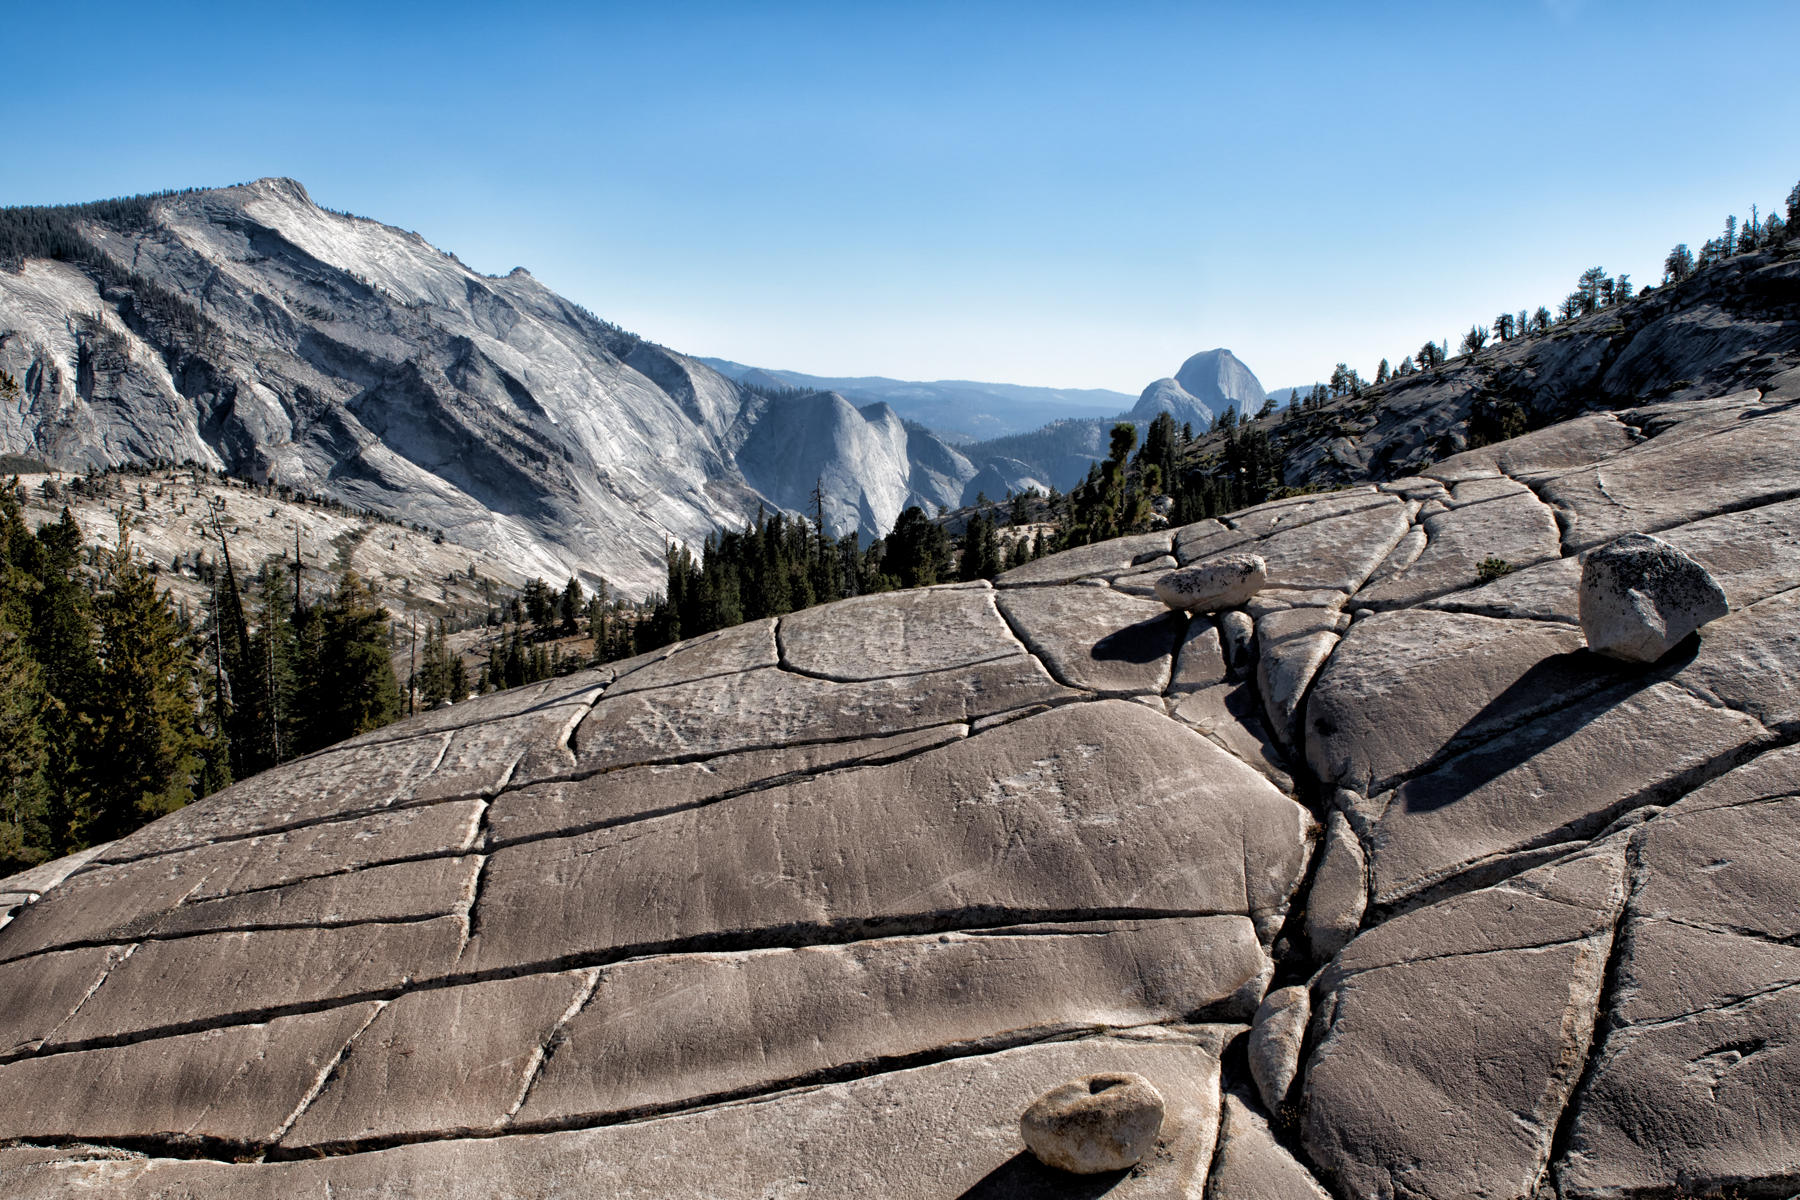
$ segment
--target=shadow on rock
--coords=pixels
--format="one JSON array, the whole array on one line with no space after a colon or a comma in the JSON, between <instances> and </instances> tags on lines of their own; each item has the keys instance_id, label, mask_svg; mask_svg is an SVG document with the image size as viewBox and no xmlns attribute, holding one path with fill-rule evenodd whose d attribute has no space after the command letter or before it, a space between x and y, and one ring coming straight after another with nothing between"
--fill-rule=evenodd
<instances>
[{"instance_id":1,"label":"shadow on rock","mask_svg":"<svg viewBox=\"0 0 1800 1200\"><path fill-rule=\"evenodd\" d=\"M1095 661L1121 661L1136 664L1147 664L1168 656L1173 652L1181 633L1180 618L1173 614L1166 614L1132 624L1102 638L1093 645L1090 654Z\"/></svg>"},{"instance_id":2,"label":"shadow on rock","mask_svg":"<svg viewBox=\"0 0 1800 1200\"><path fill-rule=\"evenodd\" d=\"M964 1192L957 1200L1093 1200L1109 1192L1130 1174L1128 1170L1092 1175L1076 1175L1045 1166L1028 1151L1021 1151Z\"/></svg>"},{"instance_id":3,"label":"shadow on rock","mask_svg":"<svg viewBox=\"0 0 1800 1200\"><path fill-rule=\"evenodd\" d=\"M1403 785L1406 811L1427 812L1444 808L1481 788L1513 768L1564 741L1642 691L1679 674L1698 654L1701 638L1693 634L1648 670L1583 649L1544 658L1498 695L1461 727L1431 759L1440 765ZM1547 682L1585 674L1593 678L1593 690L1565 707L1549 709L1509 729L1507 714L1529 710L1544 698Z\"/></svg>"}]
</instances>

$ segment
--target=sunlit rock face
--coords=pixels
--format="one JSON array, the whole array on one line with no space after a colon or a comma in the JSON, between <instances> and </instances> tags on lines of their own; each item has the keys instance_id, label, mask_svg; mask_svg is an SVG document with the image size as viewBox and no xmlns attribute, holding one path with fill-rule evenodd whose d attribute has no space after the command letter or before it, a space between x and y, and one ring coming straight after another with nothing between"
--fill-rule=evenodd
<instances>
[{"instance_id":1,"label":"sunlit rock face","mask_svg":"<svg viewBox=\"0 0 1800 1200\"><path fill-rule=\"evenodd\" d=\"M432 712L237 784L97 851L0 884L0 1178L15 1197L555 1196L1172 1196L1591 1197L1785 1193L1800 1170L1800 1060L1791 1043L1800 977L1800 610L1800 405L1772 390L1621 413L1616 441L1579 422L1443 463L1420 478L1291 500L1035 561L994 581L870 596L725 630L634 660ZM1585 646L1577 611L1581 549L1635 531L1655 534L1709 572L1730 610L1655 664L1627 664ZM1085 1076L1143 1077L1165 1104L1156 1145L1129 1172L1064 1177L1025 1151L1019 1118L1035 1097ZM1148 594L1171 567L1248 553L1265 561L1268 580L1239 610L1172 612ZM1518 558L1509 574L1479 570L1499 545Z\"/></svg>"},{"instance_id":2,"label":"sunlit rock face","mask_svg":"<svg viewBox=\"0 0 1800 1200\"><path fill-rule=\"evenodd\" d=\"M21 381L21 401L0 407L0 449L73 470L130 463L196 462L440 529L449 540L484 551L522 576L583 573L640 596L659 586L668 537L697 544L720 526L739 527L762 507L813 511L812 489L822 487L830 532L883 536L906 504L955 505L977 469L953 448L878 405L860 412L835 394L771 399L685 356L609 325L517 269L504 276L484 276L410 232L319 208L294 180L271 179L157 200L144 227L125 231L86 221L81 232L132 285L100 285L73 263L34 259L0 275L0 366ZM145 315L146 286L180 298L206 327L183 333Z\"/></svg>"}]
</instances>

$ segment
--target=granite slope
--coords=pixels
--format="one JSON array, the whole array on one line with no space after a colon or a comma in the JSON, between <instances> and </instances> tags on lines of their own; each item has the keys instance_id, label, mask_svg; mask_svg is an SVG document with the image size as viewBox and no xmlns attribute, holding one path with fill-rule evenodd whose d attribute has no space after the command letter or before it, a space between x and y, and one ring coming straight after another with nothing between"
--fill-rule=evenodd
<instances>
[{"instance_id":1,"label":"granite slope","mask_svg":"<svg viewBox=\"0 0 1800 1200\"><path fill-rule=\"evenodd\" d=\"M1757 390L1568 423L1436 464L1418 477L1286 501L1037 560L994 581L872 596L719 632L625 663L436 711L243 782L114 843L0 884L0 1178L8 1195L229 1196L1186 1196L1602 1198L1792 1194L1800 1185L1800 1059L1793 1042L1800 936L1800 388L1780 378ZM1580 550L1640 530L1680 545L1721 583L1731 611L1653 667L1631 667L1586 650L1574 612ZM1074 1076L1123 1069L1146 1075L1170 1104L1159 1147L1130 1173L1090 1179L1054 1175L1024 1152L1016 1120L1035 1095ZM1146 598L1158 573L1244 551L1266 559L1270 584L1239 610L1189 617ZM1518 570L1484 581L1479 563L1509 554Z\"/></svg>"}]
</instances>

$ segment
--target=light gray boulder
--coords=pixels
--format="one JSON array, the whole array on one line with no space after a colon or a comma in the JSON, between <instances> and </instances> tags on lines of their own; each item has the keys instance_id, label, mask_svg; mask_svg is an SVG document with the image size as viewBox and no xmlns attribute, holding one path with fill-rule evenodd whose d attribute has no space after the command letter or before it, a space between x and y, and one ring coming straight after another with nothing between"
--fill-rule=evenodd
<instances>
[{"instance_id":1,"label":"light gray boulder","mask_svg":"<svg viewBox=\"0 0 1800 1200\"><path fill-rule=\"evenodd\" d=\"M1202 565L1170 572L1156 582L1155 591L1157 598L1170 608L1199 612L1213 612L1240 606L1263 587L1268 577L1267 564L1260 555L1234 553L1217 557Z\"/></svg>"},{"instance_id":2,"label":"light gray boulder","mask_svg":"<svg viewBox=\"0 0 1800 1200\"><path fill-rule=\"evenodd\" d=\"M1360 842L1343 811L1334 810L1329 817L1321 861L1315 873L1306 911L1306 931L1315 959L1322 960L1333 956L1354 937L1361 924L1367 906L1368 886L1366 858Z\"/></svg>"},{"instance_id":3,"label":"light gray boulder","mask_svg":"<svg viewBox=\"0 0 1800 1200\"><path fill-rule=\"evenodd\" d=\"M1270 992L1258 1009L1249 1039L1248 1050L1251 1073L1266 1106L1278 1113L1287 1098L1299 1069L1299 1060L1311 1014L1310 994L1305 986L1290 986Z\"/></svg>"},{"instance_id":4,"label":"light gray boulder","mask_svg":"<svg viewBox=\"0 0 1800 1200\"><path fill-rule=\"evenodd\" d=\"M1701 626L1728 613L1727 596L1705 568L1688 555L1662 539L1644 534L1628 534L1584 555L1578 606L1582 628L1591 649L1621 660L1654 663Z\"/></svg>"},{"instance_id":5,"label":"light gray boulder","mask_svg":"<svg viewBox=\"0 0 1800 1200\"><path fill-rule=\"evenodd\" d=\"M1143 1076L1127 1072L1091 1074L1053 1088L1034 1100L1021 1117L1021 1133L1029 1149L1043 1164L1076 1174L1096 1174L1124 1170L1136 1165L1154 1145L1164 1118L1164 1102L1160 1093Z\"/></svg>"}]
</instances>

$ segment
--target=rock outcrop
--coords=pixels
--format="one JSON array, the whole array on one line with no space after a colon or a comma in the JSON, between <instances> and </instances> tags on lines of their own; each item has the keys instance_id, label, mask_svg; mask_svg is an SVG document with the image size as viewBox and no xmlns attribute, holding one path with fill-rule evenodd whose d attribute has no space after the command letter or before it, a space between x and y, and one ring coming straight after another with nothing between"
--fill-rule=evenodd
<instances>
[{"instance_id":1,"label":"rock outcrop","mask_svg":"<svg viewBox=\"0 0 1800 1200\"><path fill-rule=\"evenodd\" d=\"M1441 462L1421 477L1291 500L1034 561L994 581L867 597L726 630L623 663L435 711L242 782L89 854L0 883L0 1190L30 1200L86 1190L119 1197L943 1195L1253 1196L1591 1198L1789 1194L1800 1181L1800 917L1800 456L1800 390L1767 391L1620 413L1621 438L1579 421ZM1581 551L1634 532L1677 546L1716 581L1730 609L1675 654L1628 667L1585 646L1578 614ZM1131 1073L1163 1098L1156 1144L1128 1171L1071 1183L1027 1151L1017 1122L1034 1097L1076 1078ZM1191 617L1148 598L1163 573L1249 553L1267 563L1268 583L1236 609ZM1499 544L1522 561L1512 574L1484 580L1476 567ZM1727 470L1744 446L1786 448L1751 470Z\"/></svg>"}]
</instances>

